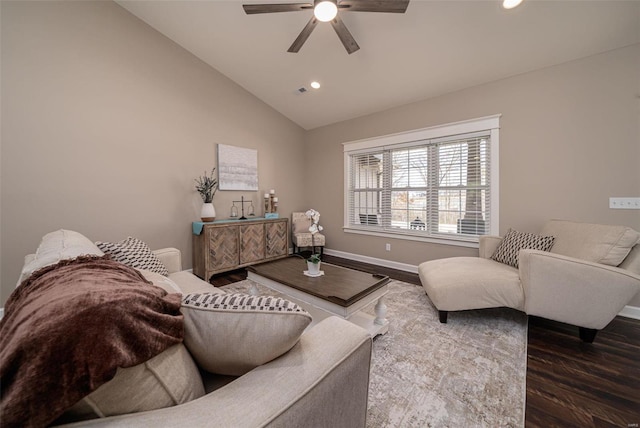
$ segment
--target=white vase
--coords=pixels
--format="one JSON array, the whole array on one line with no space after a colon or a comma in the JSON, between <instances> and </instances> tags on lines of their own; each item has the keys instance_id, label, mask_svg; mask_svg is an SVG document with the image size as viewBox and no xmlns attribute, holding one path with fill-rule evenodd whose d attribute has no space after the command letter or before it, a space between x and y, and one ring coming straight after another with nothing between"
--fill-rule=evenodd
<instances>
[{"instance_id":1,"label":"white vase","mask_svg":"<svg viewBox=\"0 0 640 428\"><path fill-rule=\"evenodd\" d=\"M321 262L315 263L308 261L307 260L308 272L311 275L318 275L320 271L320 266Z\"/></svg>"},{"instance_id":2,"label":"white vase","mask_svg":"<svg viewBox=\"0 0 640 428\"><path fill-rule=\"evenodd\" d=\"M201 220L204 222L211 222L215 220L216 214L215 209L212 203L203 203L201 210Z\"/></svg>"}]
</instances>

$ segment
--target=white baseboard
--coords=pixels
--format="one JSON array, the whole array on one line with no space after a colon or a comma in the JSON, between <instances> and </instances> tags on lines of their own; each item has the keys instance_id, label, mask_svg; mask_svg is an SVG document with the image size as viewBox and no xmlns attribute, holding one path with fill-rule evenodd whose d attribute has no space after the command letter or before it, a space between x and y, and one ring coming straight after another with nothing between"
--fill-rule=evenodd
<instances>
[{"instance_id":1,"label":"white baseboard","mask_svg":"<svg viewBox=\"0 0 640 428\"><path fill-rule=\"evenodd\" d=\"M386 267L409 272L414 273L418 272L418 266L398 262L382 259L351 253L328 249L324 249L324 253L330 255L343 258ZM627 306L617 315L640 320L640 307L630 306Z\"/></svg>"},{"instance_id":2,"label":"white baseboard","mask_svg":"<svg viewBox=\"0 0 640 428\"><path fill-rule=\"evenodd\" d=\"M625 306L621 312L617 315L621 316L634 319L640 320L640 307L630 306Z\"/></svg>"},{"instance_id":3,"label":"white baseboard","mask_svg":"<svg viewBox=\"0 0 640 428\"><path fill-rule=\"evenodd\" d=\"M416 265L412 265L393 261L366 256L334 250L329 249L325 249L323 253L330 255L343 258L367 263L386 267L409 272L414 273L418 273L418 268Z\"/></svg>"},{"instance_id":4,"label":"white baseboard","mask_svg":"<svg viewBox=\"0 0 640 428\"><path fill-rule=\"evenodd\" d=\"M0 308L0 319L2 319L4 315L4 308Z\"/></svg>"}]
</instances>

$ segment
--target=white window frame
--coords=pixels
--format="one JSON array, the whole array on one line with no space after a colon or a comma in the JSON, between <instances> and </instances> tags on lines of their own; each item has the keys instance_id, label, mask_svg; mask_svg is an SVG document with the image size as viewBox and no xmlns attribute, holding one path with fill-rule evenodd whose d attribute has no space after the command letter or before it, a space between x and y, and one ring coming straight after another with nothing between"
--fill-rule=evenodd
<instances>
[{"instance_id":1,"label":"white window frame","mask_svg":"<svg viewBox=\"0 0 640 428\"><path fill-rule=\"evenodd\" d=\"M350 155L367 152L378 149L383 150L409 147L425 140L430 140L470 133L488 131L490 135L490 207L489 234L496 236L499 232L499 123L501 114L450 123L404 132L343 143L344 161L344 206L343 229L346 233L350 233L386 237L467 247L478 247L478 237L471 238L458 236L445 237L427 236L414 234L410 231L400 230L396 231L377 229L349 224L349 161Z\"/></svg>"}]
</instances>

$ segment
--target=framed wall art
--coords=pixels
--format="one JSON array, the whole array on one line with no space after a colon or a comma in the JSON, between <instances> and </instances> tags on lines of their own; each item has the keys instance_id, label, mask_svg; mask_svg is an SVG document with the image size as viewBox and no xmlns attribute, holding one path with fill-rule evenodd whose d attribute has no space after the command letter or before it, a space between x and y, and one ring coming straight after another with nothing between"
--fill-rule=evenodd
<instances>
[{"instance_id":1,"label":"framed wall art","mask_svg":"<svg viewBox=\"0 0 640 428\"><path fill-rule=\"evenodd\" d=\"M258 169L257 150L220 144L217 147L219 190L258 191Z\"/></svg>"}]
</instances>

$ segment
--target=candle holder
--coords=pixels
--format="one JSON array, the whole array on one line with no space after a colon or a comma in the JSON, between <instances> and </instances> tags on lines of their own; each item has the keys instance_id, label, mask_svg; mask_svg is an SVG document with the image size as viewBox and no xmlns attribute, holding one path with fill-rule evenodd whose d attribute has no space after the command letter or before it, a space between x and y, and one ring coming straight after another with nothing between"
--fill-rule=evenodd
<instances>
[{"instance_id":1,"label":"candle holder","mask_svg":"<svg viewBox=\"0 0 640 428\"><path fill-rule=\"evenodd\" d=\"M279 215L277 214L278 206L278 197L276 197L274 188L269 191L269 193L264 193L264 216L268 219L279 218Z\"/></svg>"}]
</instances>

